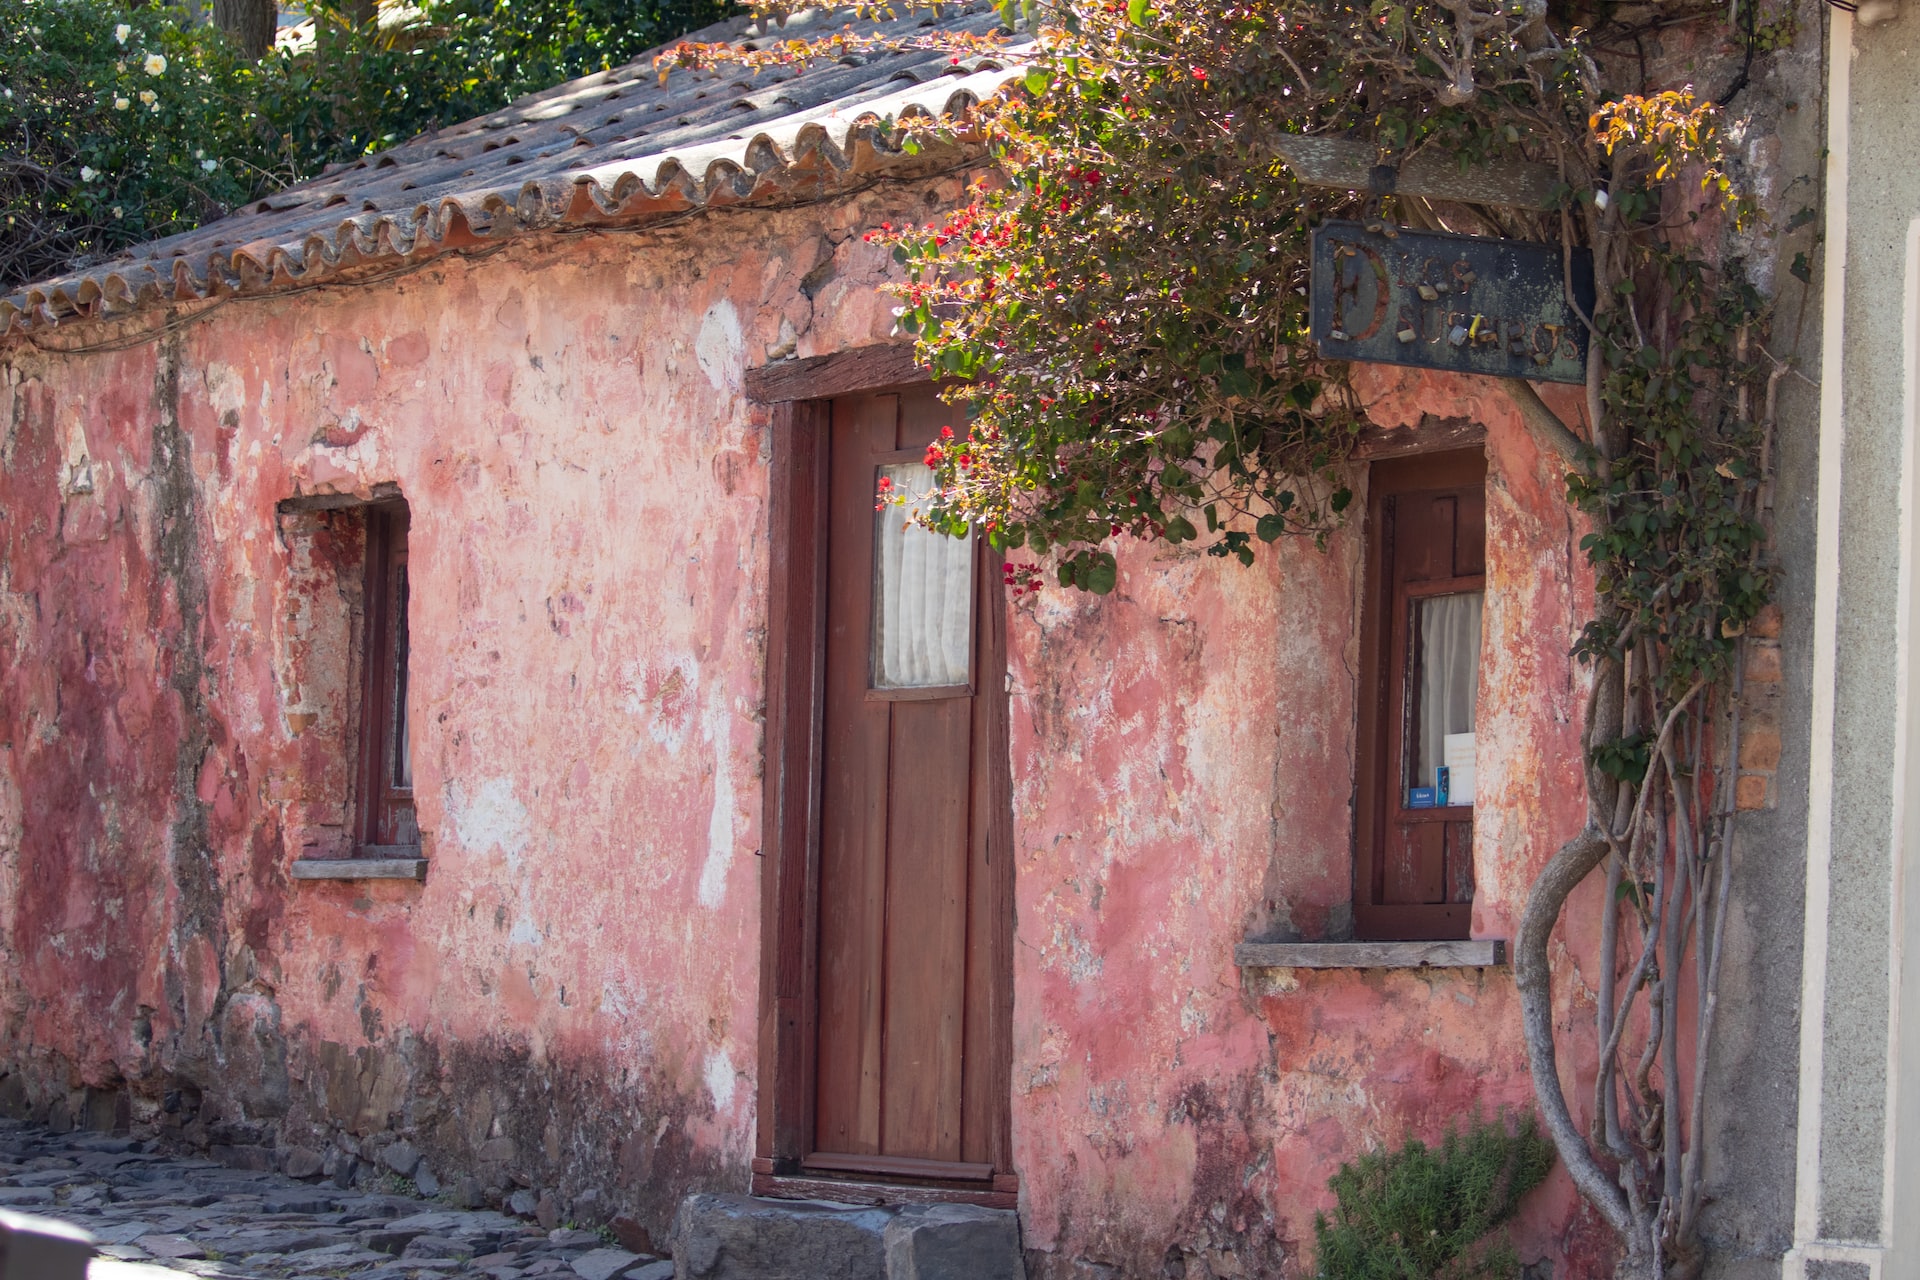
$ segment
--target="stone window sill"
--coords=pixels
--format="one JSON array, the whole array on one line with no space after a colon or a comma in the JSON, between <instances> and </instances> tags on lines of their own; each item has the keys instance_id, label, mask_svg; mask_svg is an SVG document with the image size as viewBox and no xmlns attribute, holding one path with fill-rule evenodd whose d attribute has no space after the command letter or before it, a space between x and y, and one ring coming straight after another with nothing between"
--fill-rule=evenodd
<instances>
[{"instance_id":1,"label":"stone window sill","mask_svg":"<svg viewBox=\"0 0 1920 1280\"><path fill-rule=\"evenodd\" d=\"M1270 942L1244 941L1235 948L1235 964L1242 968L1372 969L1456 968L1498 966L1506 963L1506 943L1501 939L1409 942Z\"/></svg>"},{"instance_id":2,"label":"stone window sill","mask_svg":"<svg viewBox=\"0 0 1920 1280\"><path fill-rule=\"evenodd\" d=\"M348 857L300 859L291 863L291 876L297 880L328 880L339 881L384 879L422 881L425 877L427 861L420 857Z\"/></svg>"}]
</instances>

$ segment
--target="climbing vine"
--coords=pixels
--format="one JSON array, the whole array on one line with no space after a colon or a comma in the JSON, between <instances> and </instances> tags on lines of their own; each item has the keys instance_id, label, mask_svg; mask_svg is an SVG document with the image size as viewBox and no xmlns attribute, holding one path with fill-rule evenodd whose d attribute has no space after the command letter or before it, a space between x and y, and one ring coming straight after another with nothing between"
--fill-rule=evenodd
<instances>
[{"instance_id":1,"label":"climbing vine","mask_svg":"<svg viewBox=\"0 0 1920 1280\"><path fill-rule=\"evenodd\" d=\"M1769 306L1727 247L1756 214L1727 162L1720 108L1690 86L1653 85L1628 36L1602 16L1585 28L1550 16L1546 0L1053 0L1003 12L1017 83L961 125L989 146L993 163L963 206L932 225L879 228L901 267L899 325L969 415L969 431L930 448L931 493L882 493L949 534L977 530L1010 556L1009 583L1032 587L1044 562L1061 583L1104 594L1117 585L1117 539L1189 543L1251 565L1260 545L1293 535L1324 539L1351 504L1352 450L1364 418L1344 365L1321 358L1307 334L1309 233L1329 216L1543 242L1592 252L1595 288L1583 412L1565 421L1523 380L1502 381L1527 428L1563 467L1568 501L1583 514L1596 603L1575 650L1592 675L1583 741L1588 816L1582 830L1545 861L1513 946L1528 1054L1544 1127L1585 1198L1619 1236L1624 1276L1690 1276L1699 1270L1704 1086L1731 880L1742 635L1770 595L1762 554L1775 394L1784 368L1767 353ZM1281 158L1285 136L1358 138L1388 164L1436 151L1465 168L1545 162L1560 175L1553 208L1544 211L1312 188ZM1559 1081L1548 942L1576 887L1595 874L1605 879L1596 1021L1599 1067L1583 1131ZM873 56L885 43L849 36L755 52L683 46L662 65ZM1722 34L1745 47L1740 82L1791 30L1746 3ZM1662 23L1725 24L1721 7L1677 12ZM920 121L900 135L910 149L944 127ZM956 64L983 52L977 37L953 38Z\"/></svg>"}]
</instances>

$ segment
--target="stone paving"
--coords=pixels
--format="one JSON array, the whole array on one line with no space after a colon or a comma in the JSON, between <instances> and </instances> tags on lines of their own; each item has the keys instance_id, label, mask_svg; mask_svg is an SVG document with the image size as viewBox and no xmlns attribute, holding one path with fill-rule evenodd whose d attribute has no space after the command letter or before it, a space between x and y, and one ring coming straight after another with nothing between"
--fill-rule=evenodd
<instances>
[{"instance_id":1,"label":"stone paving","mask_svg":"<svg viewBox=\"0 0 1920 1280\"><path fill-rule=\"evenodd\" d=\"M162 1154L141 1140L80 1132L63 1135L0 1118L0 1208L67 1221L92 1233L102 1257L134 1266L96 1265L95 1280L119 1275L237 1277L255 1280L437 1280L454 1277L485 1277L495 1280L670 1280L673 1263L626 1250L599 1233L562 1226L549 1231L525 1220L485 1210L464 1210L402 1194L314 1185L276 1174L240 1170L203 1159Z\"/></svg>"}]
</instances>

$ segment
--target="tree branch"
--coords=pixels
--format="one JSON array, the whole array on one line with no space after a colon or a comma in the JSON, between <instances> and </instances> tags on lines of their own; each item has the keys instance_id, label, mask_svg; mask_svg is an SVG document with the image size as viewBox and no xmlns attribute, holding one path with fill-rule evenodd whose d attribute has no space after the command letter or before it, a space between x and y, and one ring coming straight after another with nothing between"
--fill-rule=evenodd
<instances>
[{"instance_id":1,"label":"tree branch","mask_svg":"<svg viewBox=\"0 0 1920 1280\"><path fill-rule=\"evenodd\" d=\"M1547 448L1569 466L1579 466L1585 444L1542 399L1532 385L1523 379L1502 378L1501 385L1520 413L1523 421L1538 443Z\"/></svg>"},{"instance_id":2,"label":"tree branch","mask_svg":"<svg viewBox=\"0 0 1920 1280\"><path fill-rule=\"evenodd\" d=\"M1609 852L1609 844L1591 823L1556 852L1532 887L1515 941L1514 972L1522 1007L1523 1031L1534 1088L1546 1128L1576 1185L1624 1240L1632 1240L1635 1224L1625 1195L1597 1159L1575 1125L1558 1077L1551 987L1549 940L1567 898Z\"/></svg>"}]
</instances>

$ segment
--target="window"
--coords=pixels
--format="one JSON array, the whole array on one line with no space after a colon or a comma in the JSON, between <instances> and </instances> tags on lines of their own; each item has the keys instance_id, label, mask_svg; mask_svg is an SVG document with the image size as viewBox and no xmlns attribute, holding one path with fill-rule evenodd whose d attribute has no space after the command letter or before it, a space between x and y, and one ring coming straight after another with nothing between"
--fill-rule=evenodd
<instances>
[{"instance_id":1,"label":"window","mask_svg":"<svg viewBox=\"0 0 1920 1280\"><path fill-rule=\"evenodd\" d=\"M922 461L883 463L877 470L893 492L915 496L905 509L886 503L877 514L871 687L875 690L954 690L967 688L971 681L971 655L974 536L955 538L929 531L914 521L934 480L933 471Z\"/></svg>"},{"instance_id":2,"label":"window","mask_svg":"<svg viewBox=\"0 0 1920 1280\"><path fill-rule=\"evenodd\" d=\"M1377 463L1371 474L1367 533L1355 891L1355 928L1361 939L1417 940L1467 937L1471 915L1475 724L1482 634L1485 562L1485 456L1474 453L1418 456Z\"/></svg>"},{"instance_id":3,"label":"window","mask_svg":"<svg viewBox=\"0 0 1920 1280\"><path fill-rule=\"evenodd\" d=\"M417 857L420 838L415 815L410 761L407 670L409 649L407 556L409 512L404 502L374 504L365 508L365 565L363 579L363 660L358 742L356 833L357 853L374 857Z\"/></svg>"}]
</instances>

